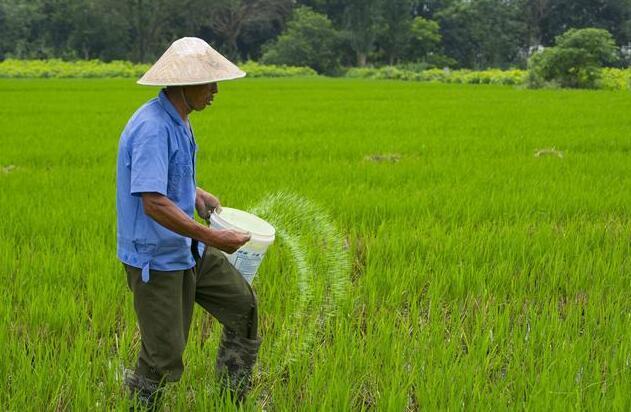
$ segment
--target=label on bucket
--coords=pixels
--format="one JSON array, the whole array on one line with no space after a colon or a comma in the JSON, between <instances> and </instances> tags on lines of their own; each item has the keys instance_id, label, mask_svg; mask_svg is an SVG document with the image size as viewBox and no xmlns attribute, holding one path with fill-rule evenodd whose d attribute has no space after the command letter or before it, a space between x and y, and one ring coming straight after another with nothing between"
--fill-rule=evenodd
<instances>
[{"instance_id":1,"label":"label on bucket","mask_svg":"<svg viewBox=\"0 0 631 412\"><path fill-rule=\"evenodd\" d=\"M264 253L261 253L244 250L239 250L228 256L229 261L234 265L237 270L239 270L249 283L251 283L263 259Z\"/></svg>"}]
</instances>

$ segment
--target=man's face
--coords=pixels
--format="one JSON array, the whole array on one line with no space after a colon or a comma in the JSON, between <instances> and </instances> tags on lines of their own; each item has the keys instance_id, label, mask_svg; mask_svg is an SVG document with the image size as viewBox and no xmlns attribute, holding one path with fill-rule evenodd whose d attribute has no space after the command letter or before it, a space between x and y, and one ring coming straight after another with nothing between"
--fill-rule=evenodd
<instances>
[{"instance_id":1,"label":"man's face","mask_svg":"<svg viewBox=\"0 0 631 412\"><path fill-rule=\"evenodd\" d=\"M218 93L218 86L216 82L207 84L189 86L185 86L183 91L189 104L190 104L193 110L200 111L213 103L214 95Z\"/></svg>"}]
</instances>

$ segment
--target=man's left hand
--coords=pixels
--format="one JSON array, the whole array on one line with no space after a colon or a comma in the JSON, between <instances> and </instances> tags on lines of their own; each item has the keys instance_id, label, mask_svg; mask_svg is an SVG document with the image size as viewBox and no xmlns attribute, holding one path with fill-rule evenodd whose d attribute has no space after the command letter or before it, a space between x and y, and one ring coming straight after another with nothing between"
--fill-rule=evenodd
<instances>
[{"instance_id":1,"label":"man's left hand","mask_svg":"<svg viewBox=\"0 0 631 412\"><path fill-rule=\"evenodd\" d=\"M196 188L196 199L195 204L198 215L204 219L209 219L211 213L215 210L218 212L221 212L221 205L219 199L213 195L207 192L200 188Z\"/></svg>"}]
</instances>

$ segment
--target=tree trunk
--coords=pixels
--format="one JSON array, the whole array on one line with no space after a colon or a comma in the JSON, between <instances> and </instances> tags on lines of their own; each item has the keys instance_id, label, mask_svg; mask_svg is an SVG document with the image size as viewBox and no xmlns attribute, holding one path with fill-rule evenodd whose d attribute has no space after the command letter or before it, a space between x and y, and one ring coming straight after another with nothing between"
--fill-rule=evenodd
<instances>
[{"instance_id":1,"label":"tree trunk","mask_svg":"<svg viewBox=\"0 0 631 412\"><path fill-rule=\"evenodd\" d=\"M226 40L226 43L228 47L228 54L231 59L237 59L238 57L238 50L237 39L240 33L236 32L232 32L234 33L230 33Z\"/></svg>"},{"instance_id":2,"label":"tree trunk","mask_svg":"<svg viewBox=\"0 0 631 412\"><path fill-rule=\"evenodd\" d=\"M359 67L363 67L366 66L367 62L367 57L366 53L361 52L357 52L357 63Z\"/></svg>"}]
</instances>

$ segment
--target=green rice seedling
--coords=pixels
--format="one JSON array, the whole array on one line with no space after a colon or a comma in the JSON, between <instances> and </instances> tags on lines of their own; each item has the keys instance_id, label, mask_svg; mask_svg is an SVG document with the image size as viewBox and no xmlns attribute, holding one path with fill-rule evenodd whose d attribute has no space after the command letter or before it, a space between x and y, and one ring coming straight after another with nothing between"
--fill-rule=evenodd
<instances>
[{"instance_id":1,"label":"green rice seedling","mask_svg":"<svg viewBox=\"0 0 631 412\"><path fill-rule=\"evenodd\" d=\"M191 117L199 149L197 165L197 184L217 195L226 206L252 210L285 231L266 255L254 284L259 300L263 343L254 390L244 410L487 410L629 410L631 386L631 257L630 131L631 100L625 91L529 90L496 85L474 85L312 77L289 79L252 79L222 84L212 109ZM132 367L140 344L131 297L121 265L115 258L115 163L118 138L131 113L158 90L137 87L131 79L24 80L0 80L0 168L14 167L0 174L0 344L4 352L0 368L0 409L9 410L126 410L128 406L121 384L122 369ZM186 370L180 383L168 389L166 410L235 410L219 397L213 367L221 327L201 311L196 309L185 355ZM538 155L537 151L551 148L563 154Z\"/></svg>"}]
</instances>

